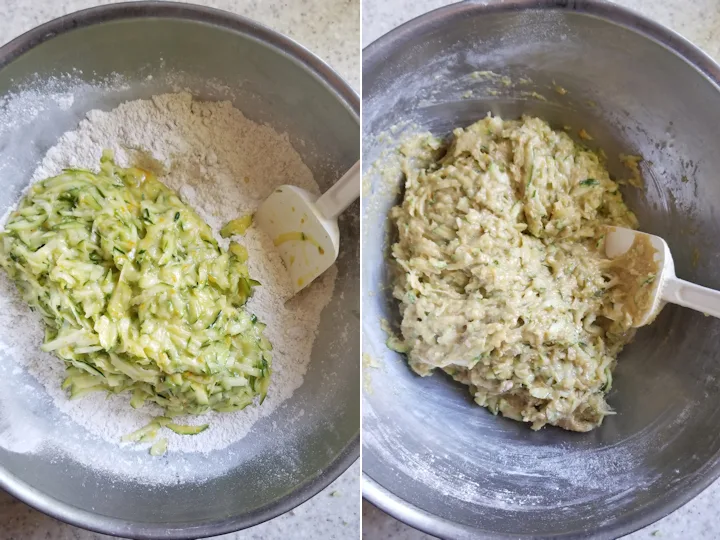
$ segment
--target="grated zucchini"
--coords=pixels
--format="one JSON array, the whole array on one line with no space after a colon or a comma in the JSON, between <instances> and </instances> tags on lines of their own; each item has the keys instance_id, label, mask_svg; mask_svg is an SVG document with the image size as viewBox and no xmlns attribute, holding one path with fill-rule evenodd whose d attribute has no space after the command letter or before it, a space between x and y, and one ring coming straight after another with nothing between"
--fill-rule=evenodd
<instances>
[{"instance_id":1,"label":"grated zucchini","mask_svg":"<svg viewBox=\"0 0 720 540\"><path fill-rule=\"evenodd\" d=\"M160 456L164 455L167 450L168 442L166 438L163 438L158 441L154 443L150 449L149 453L153 456Z\"/></svg>"},{"instance_id":2,"label":"grated zucchini","mask_svg":"<svg viewBox=\"0 0 720 540\"><path fill-rule=\"evenodd\" d=\"M220 234L224 239L234 235L242 236L251 225L254 217L250 214L230 221L221 229Z\"/></svg>"},{"instance_id":3,"label":"grated zucchini","mask_svg":"<svg viewBox=\"0 0 720 540\"><path fill-rule=\"evenodd\" d=\"M151 401L164 409L166 416L237 410L265 397L270 376L271 346L263 334L264 325L242 307L259 283L248 276L246 249L234 242L228 252L218 245L209 226L171 190L142 168L119 168L108 151L102 157L99 173L72 168L32 186L0 233L0 263L16 283L25 301L42 315L47 328L42 350L55 353L68 367L63 387L75 398L94 391L131 392L133 408ZM153 424L151 428L128 436L127 441L154 436L161 424ZM172 425L178 433L185 431L185 426Z\"/></svg>"}]
</instances>

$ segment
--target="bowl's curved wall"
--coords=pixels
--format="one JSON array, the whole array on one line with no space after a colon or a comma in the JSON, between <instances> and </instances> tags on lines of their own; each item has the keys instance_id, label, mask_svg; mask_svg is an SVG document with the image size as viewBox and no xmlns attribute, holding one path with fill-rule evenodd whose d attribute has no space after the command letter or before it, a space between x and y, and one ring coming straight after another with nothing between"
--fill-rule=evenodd
<instances>
[{"instance_id":1,"label":"bowl's curved wall","mask_svg":"<svg viewBox=\"0 0 720 540\"><path fill-rule=\"evenodd\" d=\"M482 532L513 536L617 536L653 521L687 501L718 476L720 398L720 322L681 308L667 307L653 325L643 329L621 355L609 401L617 413L591 434L576 434L553 428L534 432L524 425L495 416L472 404L467 390L439 374L423 380L410 372L402 357L386 349L379 319L397 320L397 308L387 289L386 216L399 194L367 167L404 133L419 128L445 135L454 127L467 125L490 112L511 118L527 113L545 118L558 128L585 129L595 138L587 144L607 151L610 170L618 179L630 176L617 159L620 153L643 155L644 190L625 189L626 199L639 216L642 229L668 239L680 276L714 288L720 287L719 257L720 159L716 141L720 115L719 68L684 40L621 9L600 2L515 2L491 5L460 4L432 12L393 31L366 49L363 70L363 156L368 176L363 203L363 350L381 367L367 370L363 406L363 469L368 478L365 496L396 516L439 536L473 537Z\"/></svg>"},{"instance_id":2,"label":"bowl's curved wall","mask_svg":"<svg viewBox=\"0 0 720 540\"><path fill-rule=\"evenodd\" d=\"M74 128L85 113L94 108L108 110L129 99L147 98L155 94L186 88L203 99L230 99L249 119L270 124L279 132L286 132L321 186L325 189L357 160L359 145L359 104L357 96L323 63L293 42L249 21L215 10L171 3L133 3L93 9L59 19L21 37L0 49L0 114L13 123L0 125L0 215L16 201L43 155L66 130ZM224 450L206 455L166 455L156 466L209 472L212 479L188 485L180 475L178 485L155 487L111 477L66 457L43 453L10 452L0 447L0 485L41 510L80 526L125 536L194 538L222 533L259 523L291 508L320 491L359 456L359 220L357 207L341 219L342 245L334 298L324 313L305 382L282 407L256 424L252 435ZM34 88L43 89L53 77L53 93L70 92L74 98L71 108L62 109L50 98L34 97L41 114L12 109L13 93ZM36 427L64 421L58 411L41 406L43 389L37 386L38 399L15 404L33 416ZM0 369L5 389L17 384L35 384L24 375L12 372L12 361L0 349ZM96 452L127 452L98 441ZM282 426L281 435L269 433L272 425ZM234 456L232 465L222 468L228 455ZM113 78L128 84L106 85Z\"/></svg>"}]
</instances>

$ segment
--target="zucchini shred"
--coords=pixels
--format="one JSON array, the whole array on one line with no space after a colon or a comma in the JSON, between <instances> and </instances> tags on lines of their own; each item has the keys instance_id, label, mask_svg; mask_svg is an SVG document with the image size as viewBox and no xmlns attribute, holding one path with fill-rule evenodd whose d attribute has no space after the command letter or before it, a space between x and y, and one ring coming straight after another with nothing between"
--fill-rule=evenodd
<instances>
[{"instance_id":1,"label":"zucchini shred","mask_svg":"<svg viewBox=\"0 0 720 540\"><path fill-rule=\"evenodd\" d=\"M162 184L152 173L136 167L122 168L115 164L111 152L104 151L98 173L73 168L31 186L0 232L0 264L15 282L24 300L43 317L46 328L42 351L54 353L66 363L67 376L62 385L74 399L99 390L111 393L131 392L130 406L137 408L150 401L164 409L163 418L240 410L256 401L261 404L267 394L271 373L271 345L263 332L265 326L243 307L259 282L249 278L246 249L233 241L225 251L214 238L210 227L169 188ZM168 427L177 433L197 434L207 426L182 426L163 420L157 427ZM154 444L152 455L164 453L165 443Z\"/></svg>"}]
</instances>

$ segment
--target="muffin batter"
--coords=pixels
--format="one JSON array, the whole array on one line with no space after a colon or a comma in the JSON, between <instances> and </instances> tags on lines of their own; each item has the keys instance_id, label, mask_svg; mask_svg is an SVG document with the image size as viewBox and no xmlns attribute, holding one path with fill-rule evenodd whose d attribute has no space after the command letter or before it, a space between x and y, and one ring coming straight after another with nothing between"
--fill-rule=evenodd
<instances>
[{"instance_id":1,"label":"muffin batter","mask_svg":"<svg viewBox=\"0 0 720 540\"><path fill-rule=\"evenodd\" d=\"M604 255L604 238L607 225L636 228L637 222L597 154L576 144L566 133L552 130L545 121L528 117L512 122L489 116L467 128L455 130L452 144L446 149L432 135L417 139L402 148L406 178L404 202L390 212L400 237L391 249L397 271L393 294L400 302L402 340L390 343L397 349L407 353L410 366L422 376L440 368L470 388L476 402L496 414L531 423L534 430L549 424L576 431L588 431L598 426L611 410L605 400L618 353L632 337L632 314L626 309L627 291L618 287L618 272Z\"/></svg>"}]
</instances>

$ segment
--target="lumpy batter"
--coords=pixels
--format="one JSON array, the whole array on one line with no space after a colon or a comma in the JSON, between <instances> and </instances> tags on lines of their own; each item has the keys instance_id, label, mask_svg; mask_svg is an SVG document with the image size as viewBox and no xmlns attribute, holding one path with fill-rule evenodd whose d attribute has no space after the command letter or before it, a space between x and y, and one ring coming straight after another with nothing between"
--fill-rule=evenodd
<instances>
[{"instance_id":1,"label":"lumpy batter","mask_svg":"<svg viewBox=\"0 0 720 540\"><path fill-rule=\"evenodd\" d=\"M546 122L529 116L513 122L489 116L465 129L455 129L452 143L445 149L437 138L427 135L403 146L405 182L404 202L390 212L400 237L391 249L397 271L393 294L400 302L402 339L391 344L406 353L412 369L425 376L438 367L469 387L477 404L510 418L531 423L535 430L549 423L573 431L588 431L599 425L611 409L605 401L617 355L632 336L633 317L617 270L604 254L604 236L608 226L636 228L637 222L597 154L576 144L566 133L552 130Z\"/></svg>"}]
</instances>

